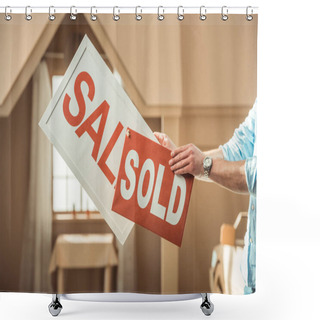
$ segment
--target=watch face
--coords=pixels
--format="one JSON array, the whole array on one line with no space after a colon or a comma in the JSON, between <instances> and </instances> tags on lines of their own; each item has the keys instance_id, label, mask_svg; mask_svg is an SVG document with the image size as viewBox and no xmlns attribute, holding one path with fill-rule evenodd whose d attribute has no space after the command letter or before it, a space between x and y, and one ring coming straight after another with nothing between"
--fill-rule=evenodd
<instances>
[{"instance_id":1,"label":"watch face","mask_svg":"<svg viewBox=\"0 0 320 320\"><path fill-rule=\"evenodd\" d=\"M211 163L211 158L207 157L206 159L205 157L204 166L206 167L210 167Z\"/></svg>"}]
</instances>

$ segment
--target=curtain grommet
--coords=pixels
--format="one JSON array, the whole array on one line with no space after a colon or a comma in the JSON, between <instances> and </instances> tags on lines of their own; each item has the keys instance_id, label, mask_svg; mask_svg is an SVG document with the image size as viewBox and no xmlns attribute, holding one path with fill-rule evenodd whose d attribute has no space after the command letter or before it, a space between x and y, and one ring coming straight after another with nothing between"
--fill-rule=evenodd
<instances>
[{"instance_id":1,"label":"curtain grommet","mask_svg":"<svg viewBox=\"0 0 320 320\"><path fill-rule=\"evenodd\" d=\"M157 18L159 21L163 21L165 17L164 16L164 11L163 6L159 6L158 9L158 17ZM160 14L160 8L162 8L162 14Z\"/></svg>"},{"instance_id":2,"label":"curtain grommet","mask_svg":"<svg viewBox=\"0 0 320 320\"><path fill-rule=\"evenodd\" d=\"M54 6L50 6L49 9L49 15L48 19L51 21L54 21L56 17L54 16L56 15L52 14L52 10L54 14L55 12Z\"/></svg>"},{"instance_id":3,"label":"curtain grommet","mask_svg":"<svg viewBox=\"0 0 320 320\"><path fill-rule=\"evenodd\" d=\"M31 16L32 10L30 6L26 6L25 9L25 18L27 21L31 21L32 19L32 14Z\"/></svg>"},{"instance_id":4,"label":"curtain grommet","mask_svg":"<svg viewBox=\"0 0 320 320\"><path fill-rule=\"evenodd\" d=\"M181 21L184 19L184 10L183 6L179 6L177 9L177 18L180 22ZM181 9L182 13L180 11Z\"/></svg>"},{"instance_id":5,"label":"curtain grommet","mask_svg":"<svg viewBox=\"0 0 320 320\"><path fill-rule=\"evenodd\" d=\"M4 17L6 21L8 21L12 20L12 17L9 13L8 15L8 11L12 11L10 10L10 6L6 6L5 9L5 17Z\"/></svg>"},{"instance_id":6,"label":"curtain grommet","mask_svg":"<svg viewBox=\"0 0 320 320\"><path fill-rule=\"evenodd\" d=\"M205 21L207 17L206 14L207 10L205 6L201 6L200 9L200 17L199 17L201 21Z\"/></svg>"},{"instance_id":7,"label":"curtain grommet","mask_svg":"<svg viewBox=\"0 0 320 320\"><path fill-rule=\"evenodd\" d=\"M75 21L77 18L77 11L75 6L71 6L70 9L70 20ZM73 11L74 9L74 13Z\"/></svg>"},{"instance_id":8,"label":"curtain grommet","mask_svg":"<svg viewBox=\"0 0 320 320\"><path fill-rule=\"evenodd\" d=\"M119 6L115 6L114 8L113 6L113 20L115 21L119 21L120 19L120 14L119 16L120 12L120 11L118 7ZM115 12L116 8L118 12L117 11L117 15Z\"/></svg>"},{"instance_id":9,"label":"curtain grommet","mask_svg":"<svg viewBox=\"0 0 320 320\"><path fill-rule=\"evenodd\" d=\"M227 6L222 6L221 11L221 18L223 21L227 21L228 19L228 10Z\"/></svg>"},{"instance_id":10,"label":"curtain grommet","mask_svg":"<svg viewBox=\"0 0 320 320\"><path fill-rule=\"evenodd\" d=\"M251 6L248 6L246 9L246 20L248 21L252 21L253 19L253 10ZM249 7L251 10L251 14L249 14Z\"/></svg>"},{"instance_id":11,"label":"curtain grommet","mask_svg":"<svg viewBox=\"0 0 320 320\"><path fill-rule=\"evenodd\" d=\"M97 17L96 13L97 15L97 10L95 6L92 6L90 10L90 17L91 21L96 21L98 17ZM95 8L95 12L96 11L94 15L93 10L93 8Z\"/></svg>"},{"instance_id":12,"label":"curtain grommet","mask_svg":"<svg viewBox=\"0 0 320 320\"><path fill-rule=\"evenodd\" d=\"M141 21L142 19L142 14L141 16L142 11L141 6L136 6L135 11L135 18L137 21ZM140 14L138 14L138 7L140 10Z\"/></svg>"}]
</instances>

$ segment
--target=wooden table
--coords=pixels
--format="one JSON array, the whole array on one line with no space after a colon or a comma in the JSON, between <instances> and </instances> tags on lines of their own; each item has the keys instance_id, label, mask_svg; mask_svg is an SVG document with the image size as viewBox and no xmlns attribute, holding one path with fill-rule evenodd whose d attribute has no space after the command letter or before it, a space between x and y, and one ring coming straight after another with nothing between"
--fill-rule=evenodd
<instances>
[{"instance_id":1,"label":"wooden table","mask_svg":"<svg viewBox=\"0 0 320 320\"><path fill-rule=\"evenodd\" d=\"M118 257L113 243L114 237L110 232L106 234L62 234L58 236L52 254L49 269L50 273L54 272L57 267L58 269L58 280L57 290L59 294L64 293L64 269L89 268L104 268L104 292L110 292L111 288L111 267L118 265Z\"/></svg>"}]
</instances>

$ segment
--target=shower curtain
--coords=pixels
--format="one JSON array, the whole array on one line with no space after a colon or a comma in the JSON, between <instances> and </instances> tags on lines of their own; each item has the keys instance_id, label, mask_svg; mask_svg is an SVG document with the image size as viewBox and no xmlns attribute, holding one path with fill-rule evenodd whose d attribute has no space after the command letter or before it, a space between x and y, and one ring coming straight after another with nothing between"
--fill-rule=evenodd
<instances>
[{"instance_id":1,"label":"shower curtain","mask_svg":"<svg viewBox=\"0 0 320 320\"><path fill-rule=\"evenodd\" d=\"M30 20L23 14L0 14L0 238L0 291L52 293L119 292L174 294L209 292L232 294L248 294L256 291L255 264L256 185L257 35L258 14L247 16L245 8L243 14L204 14L166 14L122 14L116 11L112 14L57 14L51 19L44 13L33 14Z\"/></svg>"}]
</instances>

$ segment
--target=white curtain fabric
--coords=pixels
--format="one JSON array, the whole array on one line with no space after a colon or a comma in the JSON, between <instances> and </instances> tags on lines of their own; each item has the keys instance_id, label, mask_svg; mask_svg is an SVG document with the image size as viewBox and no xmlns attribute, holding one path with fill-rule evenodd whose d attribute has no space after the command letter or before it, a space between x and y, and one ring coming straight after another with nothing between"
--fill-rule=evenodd
<instances>
[{"instance_id":1,"label":"white curtain fabric","mask_svg":"<svg viewBox=\"0 0 320 320\"><path fill-rule=\"evenodd\" d=\"M32 81L33 85L32 100L31 135L30 170L29 185L28 204L25 217L20 278L20 290L26 292L47 292L51 291L49 272L49 266L51 250L52 224L52 162L52 148L49 141L43 133L38 125L40 119L51 98L51 84L47 66L45 61L42 61L35 72Z\"/></svg>"}]
</instances>

